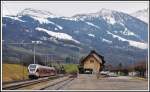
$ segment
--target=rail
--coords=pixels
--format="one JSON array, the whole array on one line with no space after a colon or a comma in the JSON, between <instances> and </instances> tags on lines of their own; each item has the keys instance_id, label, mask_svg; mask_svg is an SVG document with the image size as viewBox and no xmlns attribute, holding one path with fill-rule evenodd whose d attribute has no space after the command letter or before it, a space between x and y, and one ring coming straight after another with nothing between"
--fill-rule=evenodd
<instances>
[{"instance_id":1,"label":"rail","mask_svg":"<svg viewBox=\"0 0 150 92\"><path fill-rule=\"evenodd\" d=\"M27 80L19 82L8 83L3 85L2 88L4 90L13 90L21 88L35 84L42 82L44 82L54 78L63 77L61 76L50 76L52 77L47 77L41 78L34 80Z\"/></svg>"},{"instance_id":2,"label":"rail","mask_svg":"<svg viewBox=\"0 0 150 92\"><path fill-rule=\"evenodd\" d=\"M47 84L43 85L39 87L36 87L32 90L43 90L47 88L47 87L51 87L57 85L58 83L58 85L64 82L69 80L73 80L75 76L73 75L56 75L58 76L54 76L41 78L34 80L27 80L19 82L4 84L2 87L3 90L16 90L22 88L20 89L25 88L29 86L35 85L39 83L44 83L42 82L51 81ZM49 80L52 79L54 80Z\"/></svg>"}]
</instances>

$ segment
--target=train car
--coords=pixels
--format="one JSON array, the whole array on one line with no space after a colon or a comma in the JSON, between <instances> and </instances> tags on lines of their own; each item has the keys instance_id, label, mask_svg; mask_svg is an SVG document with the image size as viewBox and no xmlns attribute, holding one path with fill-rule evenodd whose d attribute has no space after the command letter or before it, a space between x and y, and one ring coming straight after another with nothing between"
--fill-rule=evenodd
<instances>
[{"instance_id":1,"label":"train car","mask_svg":"<svg viewBox=\"0 0 150 92\"><path fill-rule=\"evenodd\" d=\"M30 64L28 67L29 74L29 78L32 79L43 77L52 76L56 75L57 73L56 69L53 67L44 66L37 64Z\"/></svg>"}]
</instances>

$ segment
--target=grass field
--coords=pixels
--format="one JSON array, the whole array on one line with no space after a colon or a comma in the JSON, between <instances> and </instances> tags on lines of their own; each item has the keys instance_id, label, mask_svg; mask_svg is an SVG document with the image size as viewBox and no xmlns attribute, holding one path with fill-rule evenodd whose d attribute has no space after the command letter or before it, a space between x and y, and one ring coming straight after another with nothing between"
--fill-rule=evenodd
<instances>
[{"instance_id":1,"label":"grass field","mask_svg":"<svg viewBox=\"0 0 150 92\"><path fill-rule=\"evenodd\" d=\"M78 72L78 68L76 64L65 64L63 65L65 70L67 73L71 73Z\"/></svg>"},{"instance_id":2,"label":"grass field","mask_svg":"<svg viewBox=\"0 0 150 92\"><path fill-rule=\"evenodd\" d=\"M27 67L17 64L2 64L2 78L3 82L13 81L27 79L28 77L28 72ZM64 68L67 74L68 73L73 73L78 71L78 68L76 64L63 64Z\"/></svg>"},{"instance_id":3,"label":"grass field","mask_svg":"<svg viewBox=\"0 0 150 92\"><path fill-rule=\"evenodd\" d=\"M17 64L2 64L2 80L3 82L12 81L26 79L28 78L28 72L27 67Z\"/></svg>"}]
</instances>

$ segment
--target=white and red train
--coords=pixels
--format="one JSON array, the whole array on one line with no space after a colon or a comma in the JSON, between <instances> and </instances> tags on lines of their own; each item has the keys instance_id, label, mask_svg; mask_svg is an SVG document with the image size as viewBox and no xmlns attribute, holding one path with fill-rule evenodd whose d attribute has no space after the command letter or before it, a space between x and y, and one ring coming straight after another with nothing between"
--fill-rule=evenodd
<instances>
[{"instance_id":1,"label":"white and red train","mask_svg":"<svg viewBox=\"0 0 150 92\"><path fill-rule=\"evenodd\" d=\"M32 79L39 78L40 77L53 76L57 74L57 72L55 68L53 67L44 66L37 64L30 64L28 67L29 74L29 78Z\"/></svg>"}]
</instances>

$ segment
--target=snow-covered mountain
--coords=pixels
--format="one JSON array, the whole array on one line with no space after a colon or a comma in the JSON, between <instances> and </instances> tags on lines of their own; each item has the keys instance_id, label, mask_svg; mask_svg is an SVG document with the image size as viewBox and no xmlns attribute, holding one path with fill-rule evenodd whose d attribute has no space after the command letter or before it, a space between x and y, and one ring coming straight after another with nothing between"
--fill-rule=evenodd
<instances>
[{"instance_id":1,"label":"snow-covered mountain","mask_svg":"<svg viewBox=\"0 0 150 92\"><path fill-rule=\"evenodd\" d=\"M42 49L46 49L46 53L54 53L58 55L59 56L64 56L62 57L68 56L72 54L78 53L85 54L92 49L94 49L105 56L107 62L123 62L127 64L134 60L133 59L137 60L139 59L143 59L147 56L148 40L148 24L130 15L125 13L107 9L102 9L96 13L78 14L71 17L65 17L57 16L47 11L37 10L29 8L28 8L17 14L17 16L4 16L3 19L3 31L2 29L3 38L2 38L4 42L20 42L24 41L25 42L39 41L44 45L38 49L38 52L43 52Z\"/></svg>"},{"instance_id":2,"label":"snow-covered mountain","mask_svg":"<svg viewBox=\"0 0 150 92\"><path fill-rule=\"evenodd\" d=\"M148 9L149 8L141 10L140 10L133 13L131 15L147 23L149 22Z\"/></svg>"},{"instance_id":3,"label":"snow-covered mountain","mask_svg":"<svg viewBox=\"0 0 150 92\"><path fill-rule=\"evenodd\" d=\"M25 16L26 15L34 17L46 18L51 17L51 18L60 17L56 15L55 15L52 13L48 11L42 10L38 10L30 8L27 8L25 9L16 15L19 16Z\"/></svg>"},{"instance_id":4,"label":"snow-covered mountain","mask_svg":"<svg viewBox=\"0 0 150 92\"><path fill-rule=\"evenodd\" d=\"M114 14L118 12L111 10L103 8L101 10L95 13L83 14L74 15L73 18L81 20L88 20L86 19L90 20L94 18L98 18L99 17L100 18L101 17L107 21L107 22L112 24L116 23L115 19Z\"/></svg>"},{"instance_id":5,"label":"snow-covered mountain","mask_svg":"<svg viewBox=\"0 0 150 92\"><path fill-rule=\"evenodd\" d=\"M73 16L74 18L74 19L83 21L87 23L89 25L99 29L101 29L103 28L96 24L99 24L95 22L97 18L98 20L107 22L107 24L111 24L109 25L116 27L116 26L120 26L120 28L122 27L123 29L122 30L114 29L109 29L112 31L107 31L107 33L112 35L114 38L118 38L120 40L124 41L128 41L130 45L137 47L135 46L141 46L141 48L144 47L142 48L147 48L146 44L143 43L144 39L141 39L140 34L137 33L139 32L133 31L135 29L132 29L128 26L132 25L127 23L130 21L135 22L130 19L134 19L135 18L127 14L124 14L124 13L111 10L107 9L101 9L99 12L86 14L82 14ZM133 37L138 41L139 41L139 45L137 41L133 41ZM138 23L135 23L135 27L137 24ZM147 39L146 37L145 41ZM132 38L130 38L131 36ZM141 45L140 43L141 41Z\"/></svg>"}]
</instances>

